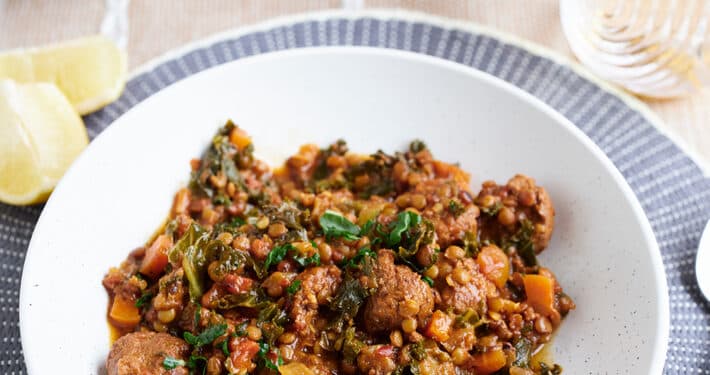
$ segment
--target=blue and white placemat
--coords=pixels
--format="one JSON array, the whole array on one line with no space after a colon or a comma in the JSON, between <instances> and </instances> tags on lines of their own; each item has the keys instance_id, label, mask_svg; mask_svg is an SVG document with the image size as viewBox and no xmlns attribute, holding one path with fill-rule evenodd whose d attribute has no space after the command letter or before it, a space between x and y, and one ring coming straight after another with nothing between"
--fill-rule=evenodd
<instances>
[{"instance_id":1,"label":"blue and white placemat","mask_svg":"<svg viewBox=\"0 0 710 375\"><path fill-rule=\"evenodd\" d=\"M639 199L650 221L661 249L670 293L671 325L669 348L665 370L667 374L710 374L710 304L702 298L695 280L694 259L701 232L710 214L710 180L704 177L702 169L682 150L656 127L652 116L632 100L620 98L582 72L549 52L471 25L404 13L326 13L287 19L229 33L192 45L148 65L130 79L121 98L105 108L84 118L89 134L92 139L130 108L172 83L210 67L249 56L285 49L339 45L369 46L413 51L453 61L489 73L531 93L568 118L589 136L609 157L625 177ZM16 207L0 204L0 357L0 374L21 374L26 372L21 347L18 316L20 280L27 246L42 206Z\"/></svg>"}]
</instances>

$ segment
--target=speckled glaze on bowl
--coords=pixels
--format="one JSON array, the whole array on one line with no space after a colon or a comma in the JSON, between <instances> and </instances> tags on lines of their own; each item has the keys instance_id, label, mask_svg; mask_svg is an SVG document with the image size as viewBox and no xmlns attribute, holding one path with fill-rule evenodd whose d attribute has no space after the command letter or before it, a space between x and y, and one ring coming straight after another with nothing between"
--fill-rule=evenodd
<instances>
[{"instance_id":1,"label":"speckled glaze on bowl","mask_svg":"<svg viewBox=\"0 0 710 375\"><path fill-rule=\"evenodd\" d=\"M130 250L146 241L168 212L173 193L187 181L190 159L201 154L215 130L230 117L252 134L258 155L275 164L306 142L325 144L339 138L347 139L352 151L401 150L413 137L425 140L439 159L459 163L472 174L475 188L486 178L503 182L518 171L535 177L551 193L557 212L556 229L549 249L541 256L542 263L552 269L578 307L564 322L554 341L553 356L569 374L594 373L661 374L668 338L668 291L659 252L650 228L633 193L613 165L594 144L564 118L530 96L497 79L450 62L404 52L364 48L319 48L287 51L248 58L209 69L170 86L130 110L93 141L56 188L39 221L29 247L22 283L20 307L22 340L29 373L99 373L109 349L108 330L105 319L107 298L100 281L108 268L119 263Z\"/></svg>"}]
</instances>

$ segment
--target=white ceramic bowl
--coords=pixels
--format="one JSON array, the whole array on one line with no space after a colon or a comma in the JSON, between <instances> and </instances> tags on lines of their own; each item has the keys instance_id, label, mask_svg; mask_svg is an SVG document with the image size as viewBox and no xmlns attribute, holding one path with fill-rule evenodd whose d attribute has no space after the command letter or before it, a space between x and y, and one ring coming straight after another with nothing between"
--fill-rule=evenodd
<instances>
[{"instance_id":1,"label":"white ceramic bowl","mask_svg":"<svg viewBox=\"0 0 710 375\"><path fill-rule=\"evenodd\" d=\"M413 138L424 139L439 159L459 163L472 174L475 190L485 178L503 182L517 172L528 174L549 190L557 211L555 232L549 248L541 256L542 263L550 267L579 307L566 318L554 341L553 359L563 365L566 374L599 373L661 374L667 345L669 308L664 273L657 244L637 200L621 176L600 150L573 125L531 96L495 78L457 64L409 53L363 48L324 48L286 51L236 61L206 71L172 85L130 110L93 141L60 182L38 221L28 252L21 286L20 327L29 374L70 373L87 374L100 372L109 349L109 333L105 317L108 299L100 281L109 267L119 264L132 249L144 243L167 215L174 192L188 181L190 159L200 155L216 129L229 117L252 134L258 155L276 164L307 141L325 145L342 136L355 151L400 150Z\"/></svg>"}]
</instances>

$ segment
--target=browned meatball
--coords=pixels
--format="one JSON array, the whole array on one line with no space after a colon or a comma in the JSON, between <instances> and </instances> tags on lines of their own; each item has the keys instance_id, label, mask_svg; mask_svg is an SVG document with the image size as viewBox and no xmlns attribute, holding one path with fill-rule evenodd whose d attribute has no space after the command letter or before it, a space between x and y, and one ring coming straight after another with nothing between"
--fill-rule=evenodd
<instances>
[{"instance_id":1,"label":"browned meatball","mask_svg":"<svg viewBox=\"0 0 710 375\"><path fill-rule=\"evenodd\" d=\"M302 336L314 336L316 332L313 321L318 314L318 306L328 304L336 292L341 282L341 270L337 267L333 265L326 266L314 267L307 269L297 276L296 279L301 281L300 289L294 294L290 316L293 321L293 328Z\"/></svg>"},{"instance_id":2,"label":"browned meatball","mask_svg":"<svg viewBox=\"0 0 710 375\"><path fill-rule=\"evenodd\" d=\"M542 252L548 244L554 228L554 218L555 214L552 202L548 194L544 188L536 185L535 180L527 176L518 174L509 180L506 185L498 185L492 181L483 182L482 189L476 199L476 204L481 208L480 233L481 239L497 242L520 232L523 223L529 223L530 239L536 253Z\"/></svg>"},{"instance_id":3,"label":"browned meatball","mask_svg":"<svg viewBox=\"0 0 710 375\"><path fill-rule=\"evenodd\" d=\"M436 232L439 245L444 248L454 243L460 243L464 239L467 232L476 234L477 228L477 220L480 214L479 209L471 200L471 195L467 186L460 182L447 178L437 178L424 181L416 185L408 195L411 202L410 206L421 210L422 216L431 221ZM422 204L418 202L423 196L426 200L424 207L416 207Z\"/></svg>"},{"instance_id":4,"label":"browned meatball","mask_svg":"<svg viewBox=\"0 0 710 375\"><path fill-rule=\"evenodd\" d=\"M389 250L379 250L377 257L377 261L374 271L375 279L378 287L376 292L368 299L364 313L366 329L369 333L387 332L400 328L403 321L408 318L416 318L420 326L424 326L425 320L431 315L434 304L434 295L432 289L414 272L408 266L394 265L394 253Z\"/></svg>"},{"instance_id":5,"label":"browned meatball","mask_svg":"<svg viewBox=\"0 0 710 375\"><path fill-rule=\"evenodd\" d=\"M151 375L166 374L177 375L188 374L188 369L182 365L170 370L164 368L163 362L167 356L177 359L185 360L190 351L189 345L183 340L165 333L146 332L128 333L120 338L114 343L108 356L106 366L109 375Z\"/></svg>"},{"instance_id":6,"label":"browned meatball","mask_svg":"<svg viewBox=\"0 0 710 375\"><path fill-rule=\"evenodd\" d=\"M471 307L481 314L480 308L481 302L485 304L488 297L495 297L499 294L494 284L487 279L480 271L474 259L470 258L464 258L456 260L451 260L441 257L437 263L438 270L451 270L445 273L441 272L436 282L436 286L440 293L440 301L437 301L437 308L443 311L451 309L456 313L462 313Z\"/></svg>"}]
</instances>

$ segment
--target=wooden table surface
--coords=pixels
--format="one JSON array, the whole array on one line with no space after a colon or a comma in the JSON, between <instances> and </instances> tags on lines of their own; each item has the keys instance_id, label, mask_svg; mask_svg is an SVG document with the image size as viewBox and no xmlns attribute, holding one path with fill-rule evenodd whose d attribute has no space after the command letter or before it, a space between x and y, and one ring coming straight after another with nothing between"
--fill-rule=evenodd
<instances>
[{"instance_id":1,"label":"wooden table surface","mask_svg":"<svg viewBox=\"0 0 710 375\"><path fill-rule=\"evenodd\" d=\"M326 0L214 0L207 1L159 0L134 0L129 5L129 35L127 48L130 68L134 68L166 51L217 32L255 23L275 17L311 11L342 8L342 3L360 4L366 8L401 8L478 23L552 49L564 55L572 56L560 26L558 0L482 0L478 1L430 0L368 0L352 1ZM98 32L105 10L105 2L98 0L0 0L0 50L54 42ZM645 100L646 104L664 121L665 130L680 139L685 148L697 154L706 166L710 166L710 89L689 98L669 100Z\"/></svg>"}]
</instances>

